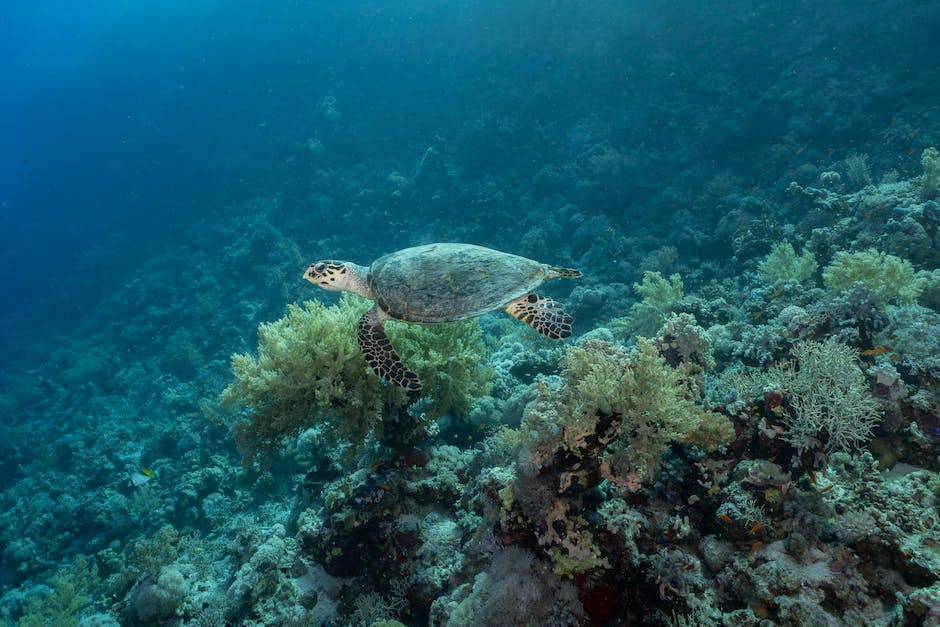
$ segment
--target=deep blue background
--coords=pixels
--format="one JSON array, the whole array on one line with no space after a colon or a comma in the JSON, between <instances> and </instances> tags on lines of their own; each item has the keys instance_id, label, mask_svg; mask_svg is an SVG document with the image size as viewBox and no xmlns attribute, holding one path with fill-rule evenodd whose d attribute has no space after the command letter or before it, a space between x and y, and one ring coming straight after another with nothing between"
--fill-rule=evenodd
<instances>
[{"instance_id":1,"label":"deep blue background","mask_svg":"<svg viewBox=\"0 0 940 627\"><path fill-rule=\"evenodd\" d=\"M666 185L691 188L726 167L736 167L754 185L782 185L802 160L868 151L872 165L911 171L937 125L936 89L940 3L927 1L849 2L596 2L546 1L404 2L196 1L176 2L40 2L4 2L0 15L0 274L4 286L5 336L69 325L195 220L224 214L229 206L278 193L310 175L300 157L305 140L316 137L330 144L329 167L408 168L436 138L446 138L466 180L573 161L579 153L579 128L592 123L614 145L634 146L648 158L645 179L633 176L606 195L595 195L593 209L620 219L643 219ZM769 145L793 130L815 137L809 153L772 159ZM336 98L335 112L324 105L324 98ZM304 202L288 198L300 213Z\"/></svg>"}]
</instances>

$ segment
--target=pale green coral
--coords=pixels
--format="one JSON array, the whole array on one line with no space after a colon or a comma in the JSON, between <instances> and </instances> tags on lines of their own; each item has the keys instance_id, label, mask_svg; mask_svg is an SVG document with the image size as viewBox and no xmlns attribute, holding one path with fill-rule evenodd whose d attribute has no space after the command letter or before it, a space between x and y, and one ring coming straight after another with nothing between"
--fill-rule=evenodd
<instances>
[{"instance_id":1,"label":"pale green coral","mask_svg":"<svg viewBox=\"0 0 940 627\"><path fill-rule=\"evenodd\" d=\"M660 459L671 443L689 441L710 446L727 444L734 431L725 427L726 418L706 411L682 395L685 389L679 373L667 365L652 342L641 338L632 352L619 345L596 341L569 348L563 360L571 413L575 417L574 434L590 432L585 428L577 428L580 423L593 421L600 414L620 416L619 436L607 448L605 457L617 474L632 472L643 478L659 465ZM705 424L714 426L714 434L706 435L701 430Z\"/></svg>"},{"instance_id":2,"label":"pale green coral","mask_svg":"<svg viewBox=\"0 0 940 627\"><path fill-rule=\"evenodd\" d=\"M659 272L645 271L642 282L633 284L633 289L643 299L632 305L628 316L612 320L610 326L612 330L629 334L635 334L647 337L656 333L677 302L683 298L684 286L680 275L674 274L667 279Z\"/></svg>"},{"instance_id":3,"label":"pale green coral","mask_svg":"<svg viewBox=\"0 0 940 627\"><path fill-rule=\"evenodd\" d=\"M789 242L782 242L774 245L769 254L758 264L758 271L762 279L766 282L771 283L781 280L792 280L808 286L813 282L818 266L816 259L812 252L804 250L801 254L797 255L795 250Z\"/></svg>"},{"instance_id":4,"label":"pale green coral","mask_svg":"<svg viewBox=\"0 0 940 627\"><path fill-rule=\"evenodd\" d=\"M343 294L338 304L330 307L308 300L303 307L291 304L285 317L259 326L258 355L241 354L231 357L235 381L221 394L222 403L247 407L249 416L233 425L233 433L247 463L270 456L283 440L318 422L325 421L332 435L356 445L373 429L381 428L384 407L404 406L408 400L402 388L383 385L368 366L357 345L356 328L358 319L372 304L350 294ZM468 411L474 399L486 392L490 373L486 367L479 323L473 320L451 324L422 326L389 323L386 330L402 357L423 379L424 386L418 398L422 421L430 422L449 411L460 416Z\"/></svg>"},{"instance_id":5,"label":"pale green coral","mask_svg":"<svg viewBox=\"0 0 940 627\"><path fill-rule=\"evenodd\" d=\"M692 445L709 452L725 447L735 440L736 434L733 423L723 414L707 411L703 411L697 424L688 430L684 437L683 442L687 444Z\"/></svg>"},{"instance_id":6,"label":"pale green coral","mask_svg":"<svg viewBox=\"0 0 940 627\"><path fill-rule=\"evenodd\" d=\"M140 539L130 546L128 562L137 571L147 576L156 579L163 567L179 559L181 537L179 532L171 525L167 524L154 534Z\"/></svg>"},{"instance_id":7,"label":"pale green coral","mask_svg":"<svg viewBox=\"0 0 940 627\"><path fill-rule=\"evenodd\" d=\"M22 627L43 627L51 625L66 627L77 625L79 621L79 611L89 603L89 596L92 590L98 583L97 567L82 555L78 555L72 564L59 570L52 578L52 592L46 595L32 597L26 605L24 614L16 624Z\"/></svg>"},{"instance_id":8,"label":"pale green coral","mask_svg":"<svg viewBox=\"0 0 940 627\"><path fill-rule=\"evenodd\" d=\"M923 175L921 178L922 192L923 198L934 198L940 191L940 153L936 148L930 147L922 151L921 163L923 170Z\"/></svg>"},{"instance_id":9,"label":"pale green coral","mask_svg":"<svg viewBox=\"0 0 940 627\"><path fill-rule=\"evenodd\" d=\"M879 294L886 300L907 303L916 301L923 291L926 283L924 278L916 274L910 262L896 256L883 253L873 249L851 253L843 251L837 252L832 262L823 271L824 284L832 293L846 290L856 283L861 283Z\"/></svg>"},{"instance_id":10,"label":"pale green coral","mask_svg":"<svg viewBox=\"0 0 940 627\"><path fill-rule=\"evenodd\" d=\"M423 383L422 393L413 407L432 420L447 413L464 418L470 411L476 399L487 393L492 377L492 369L486 365L486 356L482 328L476 318L467 321L428 326L387 321L386 326L390 338L405 362L419 374Z\"/></svg>"}]
</instances>

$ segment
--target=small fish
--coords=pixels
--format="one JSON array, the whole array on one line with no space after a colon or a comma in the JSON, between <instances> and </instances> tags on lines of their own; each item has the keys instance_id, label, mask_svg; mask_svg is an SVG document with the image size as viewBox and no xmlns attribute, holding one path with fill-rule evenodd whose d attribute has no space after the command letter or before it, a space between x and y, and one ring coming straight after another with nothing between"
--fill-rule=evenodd
<instances>
[{"instance_id":1,"label":"small fish","mask_svg":"<svg viewBox=\"0 0 940 627\"><path fill-rule=\"evenodd\" d=\"M717 515L718 519L727 524L731 524L733 523L733 519L729 516L725 514L721 514Z\"/></svg>"},{"instance_id":2,"label":"small fish","mask_svg":"<svg viewBox=\"0 0 940 627\"><path fill-rule=\"evenodd\" d=\"M144 468L138 471L132 472L130 476L130 482L133 487L138 487L147 483L153 479L155 475L152 470Z\"/></svg>"},{"instance_id":3,"label":"small fish","mask_svg":"<svg viewBox=\"0 0 940 627\"><path fill-rule=\"evenodd\" d=\"M749 535L753 535L757 533L764 527L765 523L764 521L760 521L753 525L746 533Z\"/></svg>"},{"instance_id":4,"label":"small fish","mask_svg":"<svg viewBox=\"0 0 940 627\"><path fill-rule=\"evenodd\" d=\"M771 612L767 605L763 603L759 602L750 606L755 615L762 618L771 618Z\"/></svg>"},{"instance_id":5,"label":"small fish","mask_svg":"<svg viewBox=\"0 0 940 627\"><path fill-rule=\"evenodd\" d=\"M755 541L751 546L749 550L747 555L750 557L751 556L757 551L760 549L763 543L762 541Z\"/></svg>"},{"instance_id":6,"label":"small fish","mask_svg":"<svg viewBox=\"0 0 940 627\"><path fill-rule=\"evenodd\" d=\"M875 356L891 352L889 348L879 344L873 348L861 351L860 356Z\"/></svg>"}]
</instances>

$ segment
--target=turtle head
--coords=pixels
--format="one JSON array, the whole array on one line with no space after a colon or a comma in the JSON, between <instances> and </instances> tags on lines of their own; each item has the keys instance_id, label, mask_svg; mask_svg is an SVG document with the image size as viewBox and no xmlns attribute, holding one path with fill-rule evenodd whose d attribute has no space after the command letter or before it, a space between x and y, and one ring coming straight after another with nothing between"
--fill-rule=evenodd
<instances>
[{"instance_id":1,"label":"turtle head","mask_svg":"<svg viewBox=\"0 0 940 627\"><path fill-rule=\"evenodd\" d=\"M326 290L333 291L350 291L362 295L366 295L363 291L365 280L362 267L349 262L326 260L320 260L310 265L303 275L306 280Z\"/></svg>"}]
</instances>

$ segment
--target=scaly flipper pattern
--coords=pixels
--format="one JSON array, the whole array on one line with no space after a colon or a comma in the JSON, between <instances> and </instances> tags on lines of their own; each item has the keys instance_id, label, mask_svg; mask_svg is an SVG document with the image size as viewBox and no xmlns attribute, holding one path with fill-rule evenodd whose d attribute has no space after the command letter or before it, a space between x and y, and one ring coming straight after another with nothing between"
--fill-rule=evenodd
<instances>
[{"instance_id":1,"label":"scaly flipper pattern","mask_svg":"<svg viewBox=\"0 0 940 627\"><path fill-rule=\"evenodd\" d=\"M357 337L359 346L368 363L377 376L391 384L412 391L421 390L421 382L418 375L404 365L385 332L382 318L377 307L373 307L363 315L358 324Z\"/></svg>"},{"instance_id":2,"label":"scaly flipper pattern","mask_svg":"<svg viewBox=\"0 0 940 627\"><path fill-rule=\"evenodd\" d=\"M524 296L509 302L504 308L507 313L527 324L544 336L553 339L564 339L570 336L572 332L572 317L563 311L560 304L547 297L541 297L534 293L530 293Z\"/></svg>"}]
</instances>

